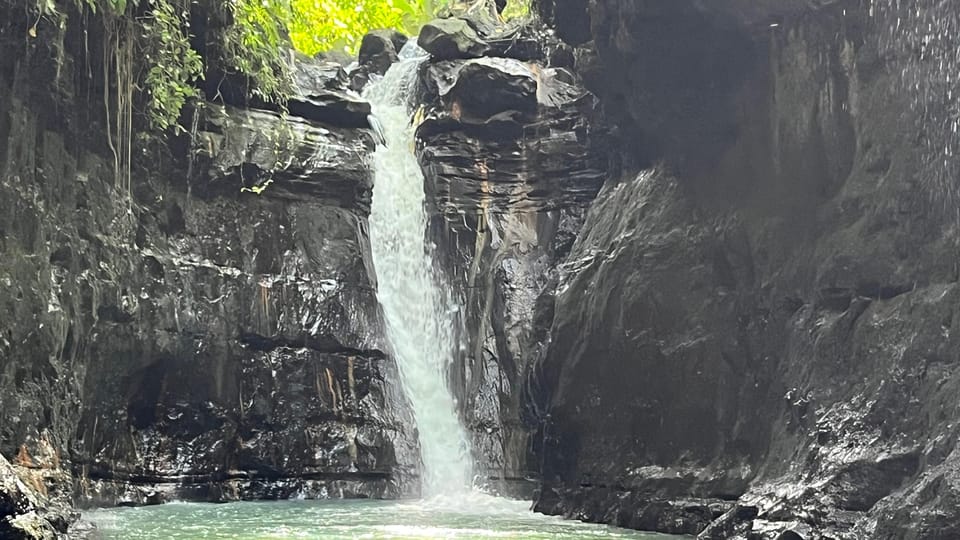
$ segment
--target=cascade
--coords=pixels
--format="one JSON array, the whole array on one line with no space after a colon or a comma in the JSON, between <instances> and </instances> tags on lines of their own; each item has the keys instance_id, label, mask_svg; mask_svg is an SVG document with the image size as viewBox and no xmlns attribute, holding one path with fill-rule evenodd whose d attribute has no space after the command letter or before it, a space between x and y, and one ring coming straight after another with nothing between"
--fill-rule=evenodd
<instances>
[{"instance_id":1,"label":"cascade","mask_svg":"<svg viewBox=\"0 0 960 540\"><path fill-rule=\"evenodd\" d=\"M382 79L370 82L363 96L370 101L385 144L379 144L374 156L375 183L370 220L372 250L378 281L378 295L386 320L388 337L399 367L403 387L411 403L417 424L423 464L423 492L427 497L465 491L469 488L472 474L466 435L458 417L455 400L448 383L449 367L456 351L453 327L456 306L435 269L430 251L425 245L427 218L422 172L414 152L415 138L409 103L420 65L428 55L411 40L400 53L400 61L393 64Z\"/></svg>"}]
</instances>

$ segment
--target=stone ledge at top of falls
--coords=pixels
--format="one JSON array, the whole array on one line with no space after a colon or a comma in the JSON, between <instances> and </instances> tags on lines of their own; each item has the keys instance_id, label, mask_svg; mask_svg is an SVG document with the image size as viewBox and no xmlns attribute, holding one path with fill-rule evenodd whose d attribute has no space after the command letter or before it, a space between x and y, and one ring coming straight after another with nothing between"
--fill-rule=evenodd
<instances>
[{"instance_id":1,"label":"stone ledge at top of falls","mask_svg":"<svg viewBox=\"0 0 960 540\"><path fill-rule=\"evenodd\" d=\"M504 21L496 13L495 4L488 0L478 0L466 8L449 7L447 16L433 20L423 26L418 38L418 45L428 52L436 60L450 60L486 57L502 57L523 60L541 60L547 56L546 51L556 46L556 40L542 26L523 19Z\"/></svg>"},{"instance_id":2,"label":"stone ledge at top of falls","mask_svg":"<svg viewBox=\"0 0 960 540\"><path fill-rule=\"evenodd\" d=\"M368 128L368 118L372 106L349 88L349 76L342 66L335 62L308 58L298 55L295 59L292 72L293 92L287 103L290 115L339 127L354 128Z\"/></svg>"},{"instance_id":3,"label":"stone ledge at top of falls","mask_svg":"<svg viewBox=\"0 0 960 540\"><path fill-rule=\"evenodd\" d=\"M603 146L606 131L600 127L598 103L594 96L582 88L574 76L562 68L552 68L511 58L485 57L472 59L432 61L423 71L420 101L425 105L417 132L419 142L419 158L426 172L427 188L442 213L476 213L482 208L501 213L510 209L550 209L588 202L596 195L606 174L607 156Z\"/></svg>"},{"instance_id":4,"label":"stone ledge at top of falls","mask_svg":"<svg viewBox=\"0 0 960 540\"><path fill-rule=\"evenodd\" d=\"M198 186L203 193L220 194L239 191L244 188L266 196L295 200L310 200L326 202L368 214L372 191L372 180L368 157L373 148L373 140L369 132L348 128L329 127L313 122L268 111L207 104L204 108L194 146L199 165L205 166L205 173L199 181L193 180L195 190Z\"/></svg>"},{"instance_id":5,"label":"stone ledge at top of falls","mask_svg":"<svg viewBox=\"0 0 960 540\"><path fill-rule=\"evenodd\" d=\"M249 81L228 74L217 80L215 88L208 89L208 97L213 101L237 107L267 110L279 113L286 109L287 115L342 128L364 128L368 126L367 118L372 107L351 88L350 77L342 64L336 61L320 58L311 58L289 50L290 78L288 82L290 91L284 107L251 94Z\"/></svg>"},{"instance_id":6,"label":"stone ledge at top of falls","mask_svg":"<svg viewBox=\"0 0 960 540\"><path fill-rule=\"evenodd\" d=\"M348 89L348 76L337 63L298 58L294 64L292 96L287 103L288 113L283 114L266 106L262 108L206 103L201 106L193 146L195 178L190 179L194 193L201 195L219 195L246 190L265 196L293 200L318 201L358 211L362 214L368 213L372 191L372 176L368 158L375 144L369 126L370 104Z\"/></svg>"},{"instance_id":7,"label":"stone ledge at top of falls","mask_svg":"<svg viewBox=\"0 0 960 540\"><path fill-rule=\"evenodd\" d=\"M489 46L482 40L477 32L466 20L458 18L438 19L425 25L421 31L418 43L435 58L448 60L462 58L475 58L480 57L489 50Z\"/></svg>"}]
</instances>

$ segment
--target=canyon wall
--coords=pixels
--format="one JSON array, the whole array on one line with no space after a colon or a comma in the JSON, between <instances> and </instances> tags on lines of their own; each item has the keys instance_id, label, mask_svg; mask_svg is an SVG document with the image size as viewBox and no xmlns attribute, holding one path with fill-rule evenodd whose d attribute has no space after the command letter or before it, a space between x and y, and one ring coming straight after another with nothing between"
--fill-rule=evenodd
<instances>
[{"instance_id":1,"label":"canyon wall","mask_svg":"<svg viewBox=\"0 0 960 540\"><path fill-rule=\"evenodd\" d=\"M331 497L395 497L416 493L419 462L412 416L398 383L397 370L385 341L367 229L372 183L369 157L375 143L366 118L370 107L345 95L347 79L340 66L305 59L298 64L290 114L205 102L184 113L193 130L164 144L147 144L133 159L129 188L117 180L105 106L97 34L78 16L59 27L42 18L33 39L28 31L36 19L4 3L0 39L0 237L0 452L40 485L52 500L80 505L151 504L175 498L218 501L242 498Z\"/></svg>"},{"instance_id":2,"label":"canyon wall","mask_svg":"<svg viewBox=\"0 0 960 540\"><path fill-rule=\"evenodd\" d=\"M529 401L542 433L542 484L537 510L643 529L702 535L707 538L952 538L960 534L956 500L957 339L955 121L956 16L943 4L924 2L677 2L547 0L538 9L575 51L578 68L620 134L623 171L607 180L561 270L556 290L548 299L554 315L544 351L527 374Z\"/></svg>"}]
</instances>

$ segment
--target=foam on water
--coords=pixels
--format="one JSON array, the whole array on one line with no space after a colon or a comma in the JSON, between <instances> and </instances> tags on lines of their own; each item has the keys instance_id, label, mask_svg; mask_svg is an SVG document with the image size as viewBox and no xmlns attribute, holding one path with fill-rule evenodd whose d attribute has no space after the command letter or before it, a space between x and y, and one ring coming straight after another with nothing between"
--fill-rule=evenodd
<instances>
[{"instance_id":1,"label":"foam on water","mask_svg":"<svg viewBox=\"0 0 960 540\"><path fill-rule=\"evenodd\" d=\"M361 539L508 538L530 540L568 540L590 538L648 540L667 540L674 538L539 515L528 511L525 503L469 493L464 498L440 497L422 501L395 502L383 501L317 501L247 502L224 504L181 503L141 508L124 508L86 512L83 518L95 522L103 539L144 540L187 540L228 538L236 540L272 539Z\"/></svg>"},{"instance_id":2,"label":"foam on water","mask_svg":"<svg viewBox=\"0 0 960 540\"><path fill-rule=\"evenodd\" d=\"M455 353L455 335L452 324L457 307L444 289L425 243L427 220L422 172L414 152L415 141L409 99L417 80L417 70L428 55L411 40L400 53L401 60L390 67L384 77L369 84L363 96L370 101L385 142L377 148L374 158L375 182L370 220L372 251L378 282L378 297L385 315L389 340L400 370L402 382L416 418L423 465L423 491L426 496L462 492L469 489L472 474L467 439L456 410L456 402L448 385L449 367Z\"/></svg>"}]
</instances>

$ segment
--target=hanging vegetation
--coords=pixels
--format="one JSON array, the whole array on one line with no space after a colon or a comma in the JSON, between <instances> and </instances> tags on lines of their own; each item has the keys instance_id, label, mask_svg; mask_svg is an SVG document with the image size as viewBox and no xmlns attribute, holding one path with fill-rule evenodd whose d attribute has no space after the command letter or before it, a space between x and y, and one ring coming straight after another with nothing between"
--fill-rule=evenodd
<instances>
[{"instance_id":1,"label":"hanging vegetation","mask_svg":"<svg viewBox=\"0 0 960 540\"><path fill-rule=\"evenodd\" d=\"M141 115L152 130L159 133L182 129L179 123L182 108L192 98L199 97L206 62L215 62L219 68L239 74L250 81L248 93L283 107L290 93L290 56L284 53L292 48L309 55L332 50L355 52L363 36L372 29L392 28L411 35L450 3L464 3L468 0L43 0L35 0L39 16L27 32L32 39L38 39L38 25L43 17L62 22L69 11L95 15L103 23L102 55L100 59L107 146L113 154L117 188L130 192L131 165L135 116ZM220 20L229 22L204 39L216 41L217 59L202 58L191 43L191 11L194 6L217 13ZM509 0L504 16L525 16L529 11L529 0Z\"/></svg>"},{"instance_id":2,"label":"hanging vegetation","mask_svg":"<svg viewBox=\"0 0 960 540\"><path fill-rule=\"evenodd\" d=\"M196 83L203 76L203 62L199 54L191 48L189 40L189 9L188 0L147 0L151 9L140 20L143 56L148 66L144 80L146 90L149 96L147 113L153 127L162 131L176 126L180 111L187 100L200 95Z\"/></svg>"}]
</instances>

